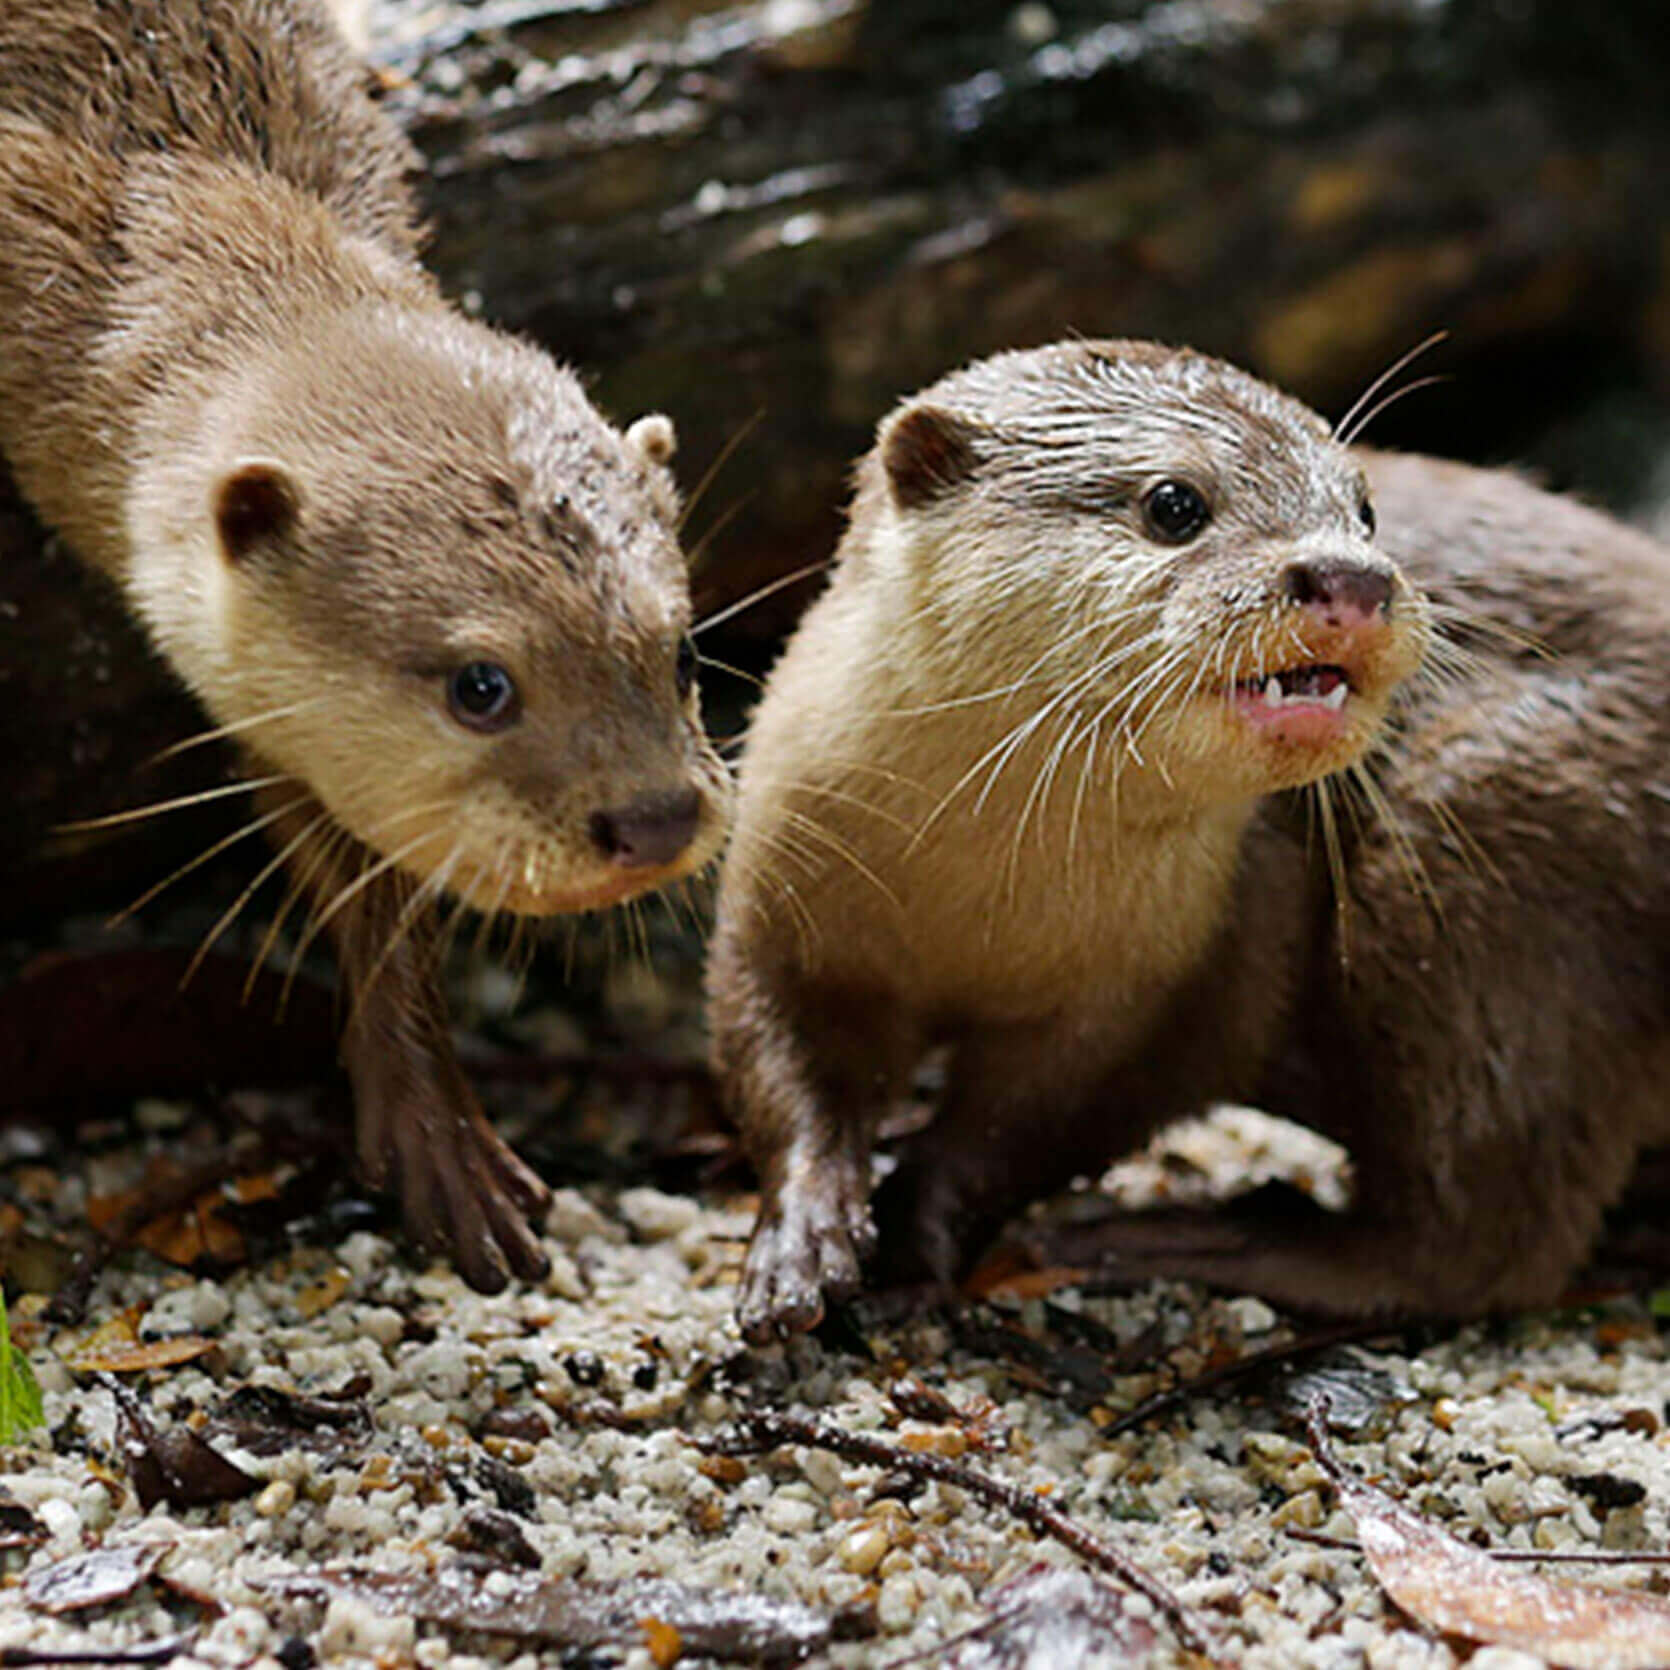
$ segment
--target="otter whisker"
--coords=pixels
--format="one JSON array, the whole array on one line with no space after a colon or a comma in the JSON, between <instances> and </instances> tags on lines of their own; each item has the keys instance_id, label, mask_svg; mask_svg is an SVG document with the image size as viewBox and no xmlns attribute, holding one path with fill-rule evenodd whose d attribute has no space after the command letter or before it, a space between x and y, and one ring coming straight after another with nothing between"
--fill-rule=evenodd
<instances>
[{"instance_id":1,"label":"otter whisker","mask_svg":"<svg viewBox=\"0 0 1670 1670\"><path fill-rule=\"evenodd\" d=\"M728 621L767 598L827 568L832 559L824 558L803 566L758 588L753 592L696 623L691 629L691 636L696 637Z\"/></svg>"},{"instance_id":2,"label":"otter whisker","mask_svg":"<svg viewBox=\"0 0 1670 1670\"><path fill-rule=\"evenodd\" d=\"M1352 444L1372 422L1377 417L1404 398L1420 390L1453 380L1449 374L1436 374L1418 379L1386 394L1365 413L1352 430L1349 436L1343 438L1343 444Z\"/></svg>"},{"instance_id":3,"label":"otter whisker","mask_svg":"<svg viewBox=\"0 0 1670 1670\"><path fill-rule=\"evenodd\" d=\"M252 792L296 780L289 773L277 773L261 778L245 779L147 805L89 819L79 820L56 826L54 833L63 834L88 832L127 824L240 794Z\"/></svg>"},{"instance_id":4,"label":"otter whisker","mask_svg":"<svg viewBox=\"0 0 1670 1670\"><path fill-rule=\"evenodd\" d=\"M309 801L311 797L304 793L276 809L254 819L222 838L154 884L121 910L108 919L106 927L115 927L128 919L175 883L210 862L231 847L260 832Z\"/></svg>"},{"instance_id":5,"label":"otter whisker","mask_svg":"<svg viewBox=\"0 0 1670 1670\"><path fill-rule=\"evenodd\" d=\"M762 422L765 414L762 407L742 422L722 445L686 498L675 526L675 531L682 538L690 518L717 477L739 448Z\"/></svg>"},{"instance_id":6,"label":"otter whisker","mask_svg":"<svg viewBox=\"0 0 1670 1670\"><path fill-rule=\"evenodd\" d=\"M1349 444L1353 432L1352 425L1359 415L1393 379L1416 360L1447 339L1450 332L1442 329L1433 333L1402 355L1375 378L1334 426L1333 437L1342 444Z\"/></svg>"},{"instance_id":7,"label":"otter whisker","mask_svg":"<svg viewBox=\"0 0 1670 1670\"><path fill-rule=\"evenodd\" d=\"M428 831L381 857L375 863L363 868L357 878L343 887L330 902L308 925L295 951L292 966L297 964L315 938L349 905L377 880L395 870L399 864L433 838L432 833Z\"/></svg>"},{"instance_id":8,"label":"otter whisker","mask_svg":"<svg viewBox=\"0 0 1670 1670\"><path fill-rule=\"evenodd\" d=\"M714 669L742 681L763 689L764 681L762 677L737 666L704 654L699 654L697 659L701 667Z\"/></svg>"},{"instance_id":9,"label":"otter whisker","mask_svg":"<svg viewBox=\"0 0 1670 1670\"><path fill-rule=\"evenodd\" d=\"M239 894L230 907L220 916L196 949L181 978L181 987L189 983L213 946L241 912L263 883L286 862L291 853L322 823L330 818L330 812L323 810L312 820L264 866Z\"/></svg>"},{"instance_id":10,"label":"otter whisker","mask_svg":"<svg viewBox=\"0 0 1670 1670\"><path fill-rule=\"evenodd\" d=\"M337 699L334 693L327 693L270 709L262 713L212 727L174 742L153 755L146 763L153 767L184 753L216 741L243 734L252 729L306 712L327 704Z\"/></svg>"},{"instance_id":11,"label":"otter whisker","mask_svg":"<svg viewBox=\"0 0 1670 1670\"><path fill-rule=\"evenodd\" d=\"M757 497L757 492L751 491L741 495L722 512L707 528L691 548L688 559L688 567L693 572L701 566L713 544L725 530Z\"/></svg>"},{"instance_id":12,"label":"otter whisker","mask_svg":"<svg viewBox=\"0 0 1670 1670\"><path fill-rule=\"evenodd\" d=\"M807 813L789 807L785 815L792 825L808 838L819 841L849 864L897 907L903 909L896 894L870 865L864 862L850 844L844 841Z\"/></svg>"},{"instance_id":13,"label":"otter whisker","mask_svg":"<svg viewBox=\"0 0 1670 1670\"><path fill-rule=\"evenodd\" d=\"M1350 942L1351 930L1349 885L1342 842L1336 820L1330 789L1331 780L1325 776L1314 783L1315 803L1318 809L1335 908L1338 952L1342 972L1349 975L1351 958Z\"/></svg>"}]
</instances>

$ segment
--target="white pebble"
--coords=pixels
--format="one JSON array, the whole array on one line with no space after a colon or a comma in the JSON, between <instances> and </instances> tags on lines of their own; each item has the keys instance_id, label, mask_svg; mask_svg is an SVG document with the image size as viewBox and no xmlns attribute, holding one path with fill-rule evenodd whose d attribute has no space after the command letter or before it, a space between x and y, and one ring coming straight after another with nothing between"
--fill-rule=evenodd
<instances>
[{"instance_id":1,"label":"white pebble","mask_svg":"<svg viewBox=\"0 0 1670 1670\"><path fill-rule=\"evenodd\" d=\"M374 1655L386 1651L410 1655L416 1640L416 1623L411 1617L385 1617L354 1597L337 1595L330 1602L316 1644L322 1658L351 1654Z\"/></svg>"},{"instance_id":2,"label":"white pebble","mask_svg":"<svg viewBox=\"0 0 1670 1670\"><path fill-rule=\"evenodd\" d=\"M802 1534L812 1529L817 1524L818 1510L813 1504L801 1499L779 1493L767 1504L762 1517L769 1528L782 1534L791 1535Z\"/></svg>"}]
</instances>

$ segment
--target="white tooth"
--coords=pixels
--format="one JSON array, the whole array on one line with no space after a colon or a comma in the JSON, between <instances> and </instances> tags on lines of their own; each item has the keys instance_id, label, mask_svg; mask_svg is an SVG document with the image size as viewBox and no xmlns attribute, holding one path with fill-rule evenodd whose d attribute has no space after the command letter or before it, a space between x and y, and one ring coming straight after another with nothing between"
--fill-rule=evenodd
<instances>
[{"instance_id":1,"label":"white tooth","mask_svg":"<svg viewBox=\"0 0 1670 1670\"><path fill-rule=\"evenodd\" d=\"M1279 676L1271 674L1265 682L1263 692L1263 700L1267 706L1276 707L1283 705L1285 698L1283 694Z\"/></svg>"},{"instance_id":2,"label":"white tooth","mask_svg":"<svg viewBox=\"0 0 1670 1670\"><path fill-rule=\"evenodd\" d=\"M1348 685L1342 680L1333 687L1323 699L1323 705L1336 711L1341 710L1345 703L1348 693Z\"/></svg>"}]
</instances>

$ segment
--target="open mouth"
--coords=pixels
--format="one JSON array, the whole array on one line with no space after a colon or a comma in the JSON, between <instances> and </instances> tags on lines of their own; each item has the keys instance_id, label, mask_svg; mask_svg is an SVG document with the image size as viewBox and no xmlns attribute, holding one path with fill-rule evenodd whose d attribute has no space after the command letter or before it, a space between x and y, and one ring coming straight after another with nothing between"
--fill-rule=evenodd
<instances>
[{"instance_id":1,"label":"open mouth","mask_svg":"<svg viewBox=\"0 0 1670 1670\"><path fill-rule=\"evenodd\" d=\"M1341 712L1351 691L1350 679L1344 669L1335 665L1313 665L1281 670L1237 682L1232 690L1239 706L1276 713L1294 709Z\"/></svg>"}]
</instances>

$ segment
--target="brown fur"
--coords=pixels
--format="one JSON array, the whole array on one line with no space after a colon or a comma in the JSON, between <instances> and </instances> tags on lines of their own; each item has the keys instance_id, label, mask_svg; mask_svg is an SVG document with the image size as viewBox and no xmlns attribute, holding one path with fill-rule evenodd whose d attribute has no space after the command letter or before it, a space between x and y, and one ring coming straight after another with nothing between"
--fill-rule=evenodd
<instances>
[{"instance_id":1,"label":"brown fur","mask_svg":"<svg viewBox=\"0 0 1670 1670\"><path fill-rule=\"evenodd\" d=\"M894 416L866 464L835 577L774 671L748 743L711 972L716 1060L765 1189L740 1307L755 1338L806 1326L855 1283L874 1238L867 1207L871 1133L925 1047L951 1046L946 1100L877 1199L881 1276L954 1278L1021 1204L1103 1166L1168 1121L1225 1099L1251 1102L1324 1131L1352 1153L1356 1197L1340 1217L1256 1200L1242 1213L1131 1219L1053 1256L1113 1256L1127 1272L1191 1275L1327 1312L1466 1314L1554 1299L1645 1145L1670 1136L1661 1072L1669 1061L1670 827L1669 552L1601 516L1503 475L1413 458L1346 454L1302 408L1207 360L1129 345L1087 344L1001 357L948 379ZM1428 657L1418 677L1393 631L1359 722L1334 757L1288 758L1201 690L1291 659L1294 640L1326 659L1312 611L1283 606L1273 584L1296 551L1364 544L1351 519L1366 470L1379 520L1378 552L1402 571L1385 623ZM1211 482L1216 519L1198 542L1157 556L1130 518L1131 495L1157 474ZM1300 785L1364 757L1372 791L1335 779L1325 804ZM913 415L926 407L968 452L916 445ZM1120 672L1073 688L1087 665L1125 644ZM1040 722L1008 756L992 748L1035 715ZM1173 672L1144 680L1145 669L1175 651Z\"/></svg>"},{"instance_id":2,"label":"brown fur","mask_svg":"<svg viewBox=\"0 0 1670 1670\"><path fill-rule=\"evenodd\" d=\"M418 262L407 143L368 98L364 77L318 0L9 0L0 12L0 446L23 491L86 560L113 577L167 659L266 778L281 849L341 951L352 1001L345 1054L355 1082L362 1158L373 1177L399 1177L409 1223L428 1242L453 1246L469 1279L487 1287L543 1264L524 1219L543 1195L483 1122L451 1057L433 970L433 906L445 891L483 908L543 914L606 904L699 866L717 848L728 790L677 666L689 616L666 420L646 418L622 436L594 411L572 373L449 309ZM448 676L475 661L508 669L520 698L514 722L488 734L448 711ZM654 837L631 850L620 829Z\"/></svg>"}]
</instances>

